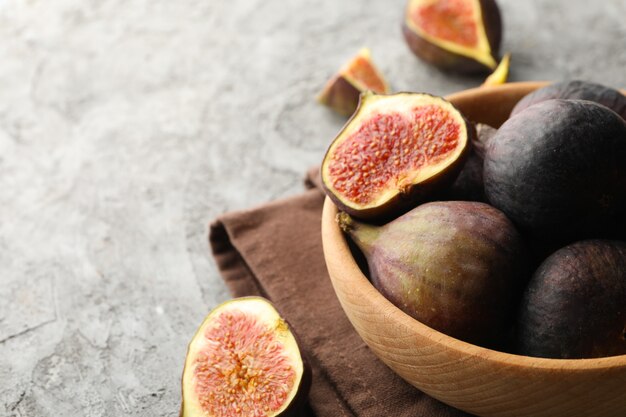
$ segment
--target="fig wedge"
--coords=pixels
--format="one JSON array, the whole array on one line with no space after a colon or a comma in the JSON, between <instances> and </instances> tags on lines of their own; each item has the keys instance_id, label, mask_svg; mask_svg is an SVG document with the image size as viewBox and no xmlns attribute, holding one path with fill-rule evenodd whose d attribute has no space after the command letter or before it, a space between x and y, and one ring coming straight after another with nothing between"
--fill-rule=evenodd
<instances>
[{"instance_id":1,"label":"fig wedge","mask_svg":"<svg viewBox=\"0 0 626 417\"><path fill-rule=\"evenodd\" d=\"M464 73L492 72L497 66L497 59L502 33L502 22L498 6L494 0L408 0L405 12L403 31L406 42L413 53L423 60L441 69Z\"/></svg>"},{"instance_id":2,"label":"fig wedge","mask_svg":"<svg viewBox=\"0 0 626 417\"><path fill-rule=\"evenodd\" d=\"M369 49L364 48L359 51L360 52L341 68L338 73L329 80L322 91L317 98L320 103L325 105L342 115L348 116L352 114L357 107L360 94L365 91L372 91L376 93L385 94L390 92L389 87L379 70L374 66Z\"/></svg>"},{"instance_id":3,"label":"fig wedge","mask_svg":"<svg viewBox=\"0 0 626 417\"><path fill-rule=\"evenodd\" d=\"M181 417L224 417L247 416L281 417L293 416L307 396L311 380L311 371L301 354L296 340L288 325L268 300L260 297L242 297L222 303L209 313L190 342L182 378L182 396Z\"/></svg>"},{"instance_id":4,"label":"fig wedge","mask_svg":"<svg viewBox=\"0 0 626 417\"><path fill-rule=\"evenodd\" d=\"M342 210L357 218L381 221L393 218L412 208L452 183L462 167L469 150L471 141L475 140L476 134L475 129L454 106L443 98L421 93L401 93L390 95L378 95L371 93L363 93L358 109L331 144L322 162L321 171L322 185L329 198Z\"/></svg>"},{"instance_id":5,"label":"fig wedge","mask_svg":"<svg viewBox=\"0 0 626 417\"><path fill-rule=\"evenodd\" d=\"M503 57L500 62L496 68L485 80L481 86L494 86L501 85L507 82L508 77L509 73L510 63L510 53L506 53Z\"/></svg>"}]
</instances>

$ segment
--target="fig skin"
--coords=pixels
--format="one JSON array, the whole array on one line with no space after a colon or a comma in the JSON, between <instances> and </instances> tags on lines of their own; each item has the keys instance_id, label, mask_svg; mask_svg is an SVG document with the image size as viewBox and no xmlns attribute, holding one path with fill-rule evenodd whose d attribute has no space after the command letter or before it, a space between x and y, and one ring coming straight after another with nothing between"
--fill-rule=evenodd
<instances>
[{"instance_id":1,"label":"fig skin","mask_svg":"<svg viewBox=\"0 0 626 417\"><path fill-rule=\"evenodd\" d=\"M339 210L347 213L356 218L379 224L383 224L414 208L421 203L435 199L454 182L461 171L470 153L471 146L477 139L476 128L459 111L456 107L442 98L425 93L417 93L402 92L388 95L385 97L398 97L404 95L418 95L431 97L435 100L442 100L458 113L462 118L467 134L466 143L458 157L447 167L431 177L416 184L412 184L396 194L383 203L373 207L365 208L355 208L343 202L328 185L332 180L325 177L324 165L326 160L330 157L331 145L324 156L320 172L322 188L325 193L333 202ZM366 107L370 97L384 96L368 92L361 94L357 109L338 134L332 144L342 136L355 120L367 111Z\"/></svg>"},{"instance_id":2,"label":"fig skin","mask_svg":"<svg viewBox=\"0 0 626 417\"><path fill-rule=\"evenodd\" d=\"M445 71L467 74L483 74L492 72L497 66L499 50L502 37L502 21L499 8L495 0L478 0L480 5L483 24L494 62L493 66L488 66L470 57L453 52L434 44L421 36L409 27L407 23L408 5L411 0L408 0L402 27L402 32L406 42L412 52L418 57L428 63Z\"/></svg>"},{"instance_id":3,"label":"fig skin","mask_svg":"<svg viewBox=\"0 0 626 417\"><path fill-rule=\"evenodd\" d=\"M626 243L621 241L589 240L574 243L555 252L542 263L533 276L524 295L519 314L518 327L518 353L529 356L570 359L593 358L626 354Z\"/></svg>"},{"instance_id":4,"label":"fig skin","mask_svg":"<svg viewBox=\"0 0 626 417\"><path fill-rule=\"evenodd\" d=\"M491 204L504 212L535 245L548 253L573 241L591 238L618 238L624 235L626 223L626 163L626 122L614 112L603 106L589 101L556 99L542 102L527 108L505 122L489 142L486 149L483 172L486 197Z\"/></svg>"},{"instance_id":5,"label":"fig skin","mask_svg":"<svg viewBox=\"0 0 626 417\"><path fill-rule=\"evenodd\" d=\"M512 117L529 107L535 104L552 99L575 99L592 101L605 106L614 111L626 120L626 97L617 90L600 84L584 81L576 80L559 82L546 86L528 94L519 101L512 110L511 117Z\"/></svg>"},{"instance_id":6,"label":"fig skin","mask_svg":"<svg viewBox=\"0 0 626 417\"><path fill-rule=\"evenodd\" d=\"M312 381L312 369L306 356L299 347L301 345L299 340L293 329L285 319L280 315L271 301L263 297L257 296L246 296L228 300L215 307L206 317L189 344L187 352L187 357L182 375L181 388L181 405L179 413L179 417L206 417L206 412L192 407L186 407L185 402L185 390L186 386L185 381L185 377L190 355L199 353L192 351L192 344L199 334L204 331L213 316L219 312L225 307L232 306L233 304L254 303L260 303L270 310L272 315L276 317L283 324L279 326L283 329L287 329L294 339L300 355L300 359L302 363L302 372L299 385L295 388L297 391L287 407L281 412L271 415L271 417L295 417L301 414L302 409L307 401L310 388ZM188 389L194 388L189 385Z\"/></svg>"},{"instance_id":7,"label":"fig skin","mask_svg":"<svg viewBox=\"0 0 626 417\"><path fill-rule=\"evenodd\" d=\"M358 107L359 97L362 91L360 90L351 83L342 75L337 75L332 79L322 93L317 98L318 102L330 108L339 114L347 117L354 113L355 109Z\"/></svg>"},{"instance_id":8,"label":"fig skin","mask_svg":"<svg viewBox=\"0 0 626 417\"><path fill-rule=\"evenodd\" d=\"M372 284L391 302L406 313L424 324L453 337L472 343L494 348L503 348L513 321L517 303L529 274L524 243L513 225L503 213L485 203L451 201L425 203L384 226L379 227L359 222L342 212L337 219L343 229L365 255Z\"/></svg>"},{"instance_id":9,"label":"fig skin","mask_svg":"<svg viewBox=\"0 0 626 417\"><path fill-rule=\"evenodd\" d=\"M449 189L444 192L441 200L477 201L486 202L483 183L483 165L484 149L489 139L495 135L497 129L485 124L476 124L477 139L473 142L467 159L461 171L454 182Z\"/></svg>"}]
</instances>

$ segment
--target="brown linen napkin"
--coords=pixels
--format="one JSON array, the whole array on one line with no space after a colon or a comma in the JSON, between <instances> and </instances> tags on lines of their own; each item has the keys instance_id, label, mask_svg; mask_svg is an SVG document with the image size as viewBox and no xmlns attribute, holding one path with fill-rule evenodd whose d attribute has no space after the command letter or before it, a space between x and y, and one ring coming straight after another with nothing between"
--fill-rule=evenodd
<instances>
[{"instance_id":1,"label":"brown linen napkin","mask_svg":"<svg viewBox=\"0 0 626 417\"><path fill-rule=\"evenodd\" d=\"M260 295L270 299L290 324L299 338L301 347L312 365L313 377L308 407L302 415L322 417L456 417L469 415L432 399L403 381L376 357L363 342L348 321L333 291L323 258L321 238L321 214L324 197L319 189L318 170L308 172L306 183L308 190L301 195L267 204L251 210L225 214L210 226L210 244L219 269L233 296Z\"/></svg>"}]
</instances>

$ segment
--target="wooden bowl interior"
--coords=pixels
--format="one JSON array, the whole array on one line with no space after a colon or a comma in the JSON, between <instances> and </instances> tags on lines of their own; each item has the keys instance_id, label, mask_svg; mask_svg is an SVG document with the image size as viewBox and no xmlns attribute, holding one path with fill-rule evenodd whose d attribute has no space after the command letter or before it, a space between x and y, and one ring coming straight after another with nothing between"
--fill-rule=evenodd
<instances>
[{"instance_id":1,"label":"wooden bowl interior","mask_svg":"<svg viewBox=\"0 0 626 417\"><path fill-rule=\"evenodd\" d=\"M562 360L526 357L495 351L463 342L429 328L404 313L385 298L371 285L350 246L334 219L338 209L326 198L322 221L322 235L325 257L331 280L340 303L356 330L375 354L403 379L430 395L452 406L483 417L507 417L626 416L626 355L596 359ZM515 103L527 93L547 83L510 83L503 86L469 90L446 97L472 121L485 123L498 127L505 121Z\"/></svg>"}]
</instances>

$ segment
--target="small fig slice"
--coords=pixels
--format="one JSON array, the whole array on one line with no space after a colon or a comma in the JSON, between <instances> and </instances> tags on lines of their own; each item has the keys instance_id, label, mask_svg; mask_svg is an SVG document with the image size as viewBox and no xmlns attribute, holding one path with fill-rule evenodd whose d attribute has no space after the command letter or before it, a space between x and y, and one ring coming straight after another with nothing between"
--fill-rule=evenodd
<instances>
[{"instance_id":1,"label":"small fig slice","mask_svg":"<svg viewBox=\"0 0 626 417\"><path fill-rule=\"evenodd\" d=\"M599 84L586 81L576 80L571 81L564 81L551 84L530 93L525 96L516 104L511 113L511 117L519 113L525 109L535 104L552 99L569 99L586 100L598 103L603 105L614 111L624 119L626 119L626 97L616 89Z\"/></svg>"},{"instance_id":2,"label":"small fig slice","mask_svg":"<svg viewBox=\"0 0 626 417\"><path fill-rule=\"evenodd\" d=\"M302 357L296 340L288 325L268 300L260 297L243 297L222 303L209 313L190 342L182 378L182 396L181 417L292 416L308 393L311 378L310 369Z\"/></svg>"},{"instance_id":3,"label":"small fig slice","mask_svg":"<svg viewBox=\"0 0 626 417\"><path fill-rule=\"evenodd\" d=\"M392 218L411 208L452 183L462 167L472 141L475 137L475 129L452 104L442 98L420 93L402 93L391 95L380 95L365 93L361 97L358 109L329 147L321 166L322 183L326 193L341 210L361 219L384 220Z\"/></svg>"},{"instance_id":4,"label":"small fig slice","mask_svg":"<svg viewBox=\"0 0 626 417\"><path fill-rule=\"evenodd\" d=\"M536 271L529 283L521 304L518 327L518 353L529 356L571 359L603 357L626 354L626 243L621 241L599 240L579 241L560 249L547 258Z\"/></svg>"},{"instance_id":5,"label":"small fig slice","mask_svg":"<svg viewBox=\"0 0 626 417\"><path fill-rule=\"evenodd\" d=\"M338 213L337 222L365 255L372 283L386 298L409 315L432 328L462 340L491 347L502 346L513 321L518 297L527 279L526 251L521 237L511 222L498 210L484 203L455 201L442 201L423 204L383 226L376 226L355 220L345 213Z\"/></svg>"},{"instance_id":6,"label":"small fig slice","mask_svg":"<svg viewBox=\"0 0 626 417\"><path fill-rule=\"evenodd\" d=\"M502 30L501 16L495 0L408 0L405 12L403 31L406 42L414 54L425 61L442 69L464 73L491 72L496 68Z\"/></svg>"},{"instance_id":7,"label":"small fig slice","mask_svg":"<svg viewBox=\"0 0 626 417\"><path fill-rule=\"evenodd\" d=\"M343 66L337 74L329 80L318 97L318 101L334 110L339 114L347 116L351 115L357 107L360 93L367 91L371 91L381 94L386 94L390 92L389 87L382 75L374 65L372 61L369 49L363 47L359 53Z\"/></svg>"},{"instance_id":8,"label":"small fig slice","mask_svg":"<svg viewBox=\"0 0 626 417\"><path fill-rule=\"evenodd\" d=\"M508 77L509 73L510 63L510 59L511 53L506 53L496 68L485 80L481 86L494 86L501 85L507 82Z\"/></svg>"}]
</instances>

